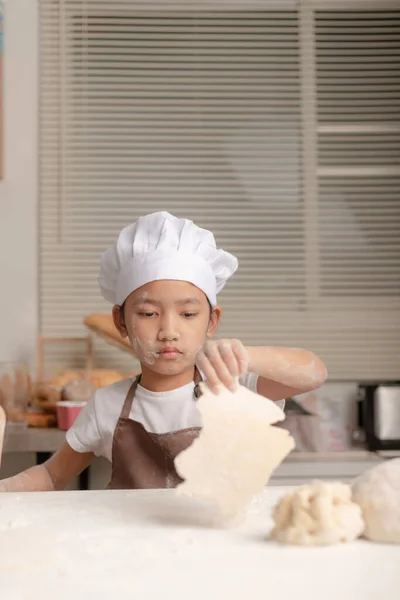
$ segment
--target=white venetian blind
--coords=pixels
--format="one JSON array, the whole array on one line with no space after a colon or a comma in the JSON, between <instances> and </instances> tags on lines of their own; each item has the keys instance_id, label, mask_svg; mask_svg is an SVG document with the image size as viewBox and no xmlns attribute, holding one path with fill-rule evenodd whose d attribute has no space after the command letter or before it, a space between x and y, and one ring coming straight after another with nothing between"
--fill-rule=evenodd
<instances>
[{"instance_id":1,"label":"white venetian blind","mask_svg":"<svg viewBox=\"0 0 400 600\"><path fill-rule=\"evenodd\" d=\"M366 8L360 12L360 1L344 11L316 10L314 23L316 96L318 215L316 226L318 233L318 305L334 317L327 337L330 341L341 339L344 356L349 355L349 364L357 363L357 372L367 378L390 377L399 378L400 368L400 67L400 2L391 2L392 9L382 7L383 3L365 3ZM350 353L359 354L358 360Z\"/></svg>"},{"instance_id":2,"label":"white venetian blind","mask_svg":"<svg viewBox=\"0 0 400 600\"><path fill-rule=\"evenodd\" d=\"M240 270L219 297L225 313L219 335L241 338L244 343L306 346L320 354L327 362L332 378L397 377L400 369L399 150L399 71L394 56L399 52L400 12L322 11L292 2L151 2L87 0L40 0L41 121L40 202L41 332L46 335L81 335L84 315L111 310L101 299L96 282L100 253L113 242L120 228L146 213L162 209L193 219L201 226L214 230L218 244L239 256ZM95 345L98 365L123 368L127 358L102 343ZM60 348L51 358L61 363L73 357ZM347 44L339 39L345 27Z\"/></svg>"}]
</instances>

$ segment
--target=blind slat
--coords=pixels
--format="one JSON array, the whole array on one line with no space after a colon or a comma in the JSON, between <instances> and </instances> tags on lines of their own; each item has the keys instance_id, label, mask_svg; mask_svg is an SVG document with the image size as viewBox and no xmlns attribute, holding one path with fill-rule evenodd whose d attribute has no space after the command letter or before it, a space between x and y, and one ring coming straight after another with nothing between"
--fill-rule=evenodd
<instances>
[{"instance_id":1,"label":"blind slat","mask_svg":"<svg viewBox=\"0 0 400 600\"><path fill-rule=\"evenodd\" d=\"M241 268L220 296L224 312L220 336L239 337L244 343L305 346L324 357L332 378L364 379L398 377L400 362L400 96L399 73L400 37L400 2L388 4L357 1L339 9L318 7L310 13L310 3L254 1L204 3L120 0L56 0L40 0L40 97L41 117L40 178L40 327L43 335L82 335L85 314L111 310L100 296L97 286L100 253L114 241L119 229L149 211L167 210L213 230L219 244L239 257ZM97 340L94 351L97 365L131 372L133 364L127 355ZM73 366L83 359L82 350L68 345L46 355L46 361ZM313 100L312 128L305 128L306 98ZM310 172L305 148L310 148L309 140L314 140L315 169ZM316 193L314 200L303 193L305 177ZM304 79L311 64L313 69L311 89ZM309 49L314 60L306 61Z\"/></svg>"}]
</instances>

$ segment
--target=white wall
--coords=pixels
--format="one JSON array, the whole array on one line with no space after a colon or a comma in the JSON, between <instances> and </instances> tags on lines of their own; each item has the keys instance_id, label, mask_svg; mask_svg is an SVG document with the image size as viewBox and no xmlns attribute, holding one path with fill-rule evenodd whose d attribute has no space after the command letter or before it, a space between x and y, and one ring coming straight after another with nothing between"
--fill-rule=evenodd
<instances>
[{"instance_id":1,"label":"white wall","mask_svg":"<svg viewBox=\"0 0 400 600\"><path fill-rule=\"evenodd\" d=\"M38 11L37 0L5 0L5 12L4 27L5 31L3 63L4 68L4 179L0 183L0 361L27 359L31 362L34 357L38 320L38 262L37 258L38 186L37 168L38 158Z\"/></svg>"},{"instance_id":2,"label":"white wall","mask_svg":"<svg viewBox=\"0 0 400 600\"><path fill-rule=\"evenodd\" d=\"M3 72L4 132L3 146L4 152L4 178L0 183L0 362L23 359L33 363L38 323L38 305L37 298L38 282L37 239L38 199L37 182L38 142L37 130L38 126L38 24L36 0L5 0ZM30 454L12 454L3 456L1 478L16 473L33 464L36 458Z\"/></svg>"}]
</instances>

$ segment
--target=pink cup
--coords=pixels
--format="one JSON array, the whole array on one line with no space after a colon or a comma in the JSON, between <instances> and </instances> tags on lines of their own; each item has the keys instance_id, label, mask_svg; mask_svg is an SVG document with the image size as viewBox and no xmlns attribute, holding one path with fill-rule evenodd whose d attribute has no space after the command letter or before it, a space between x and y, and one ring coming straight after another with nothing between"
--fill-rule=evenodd
<instances>
[{"instance_id":1,"label":"pink cup","mask_svg":"<svg viewBox=\"0 0 400 600\"><path fill-rule=\"evenodd\" d=\"M86 404L86 402L80 402L67 401L63 402L57 402L57 417L58 425L59 429L63 430L67 430L72 426L82 409Z\"/></svg>"}]
</instances>

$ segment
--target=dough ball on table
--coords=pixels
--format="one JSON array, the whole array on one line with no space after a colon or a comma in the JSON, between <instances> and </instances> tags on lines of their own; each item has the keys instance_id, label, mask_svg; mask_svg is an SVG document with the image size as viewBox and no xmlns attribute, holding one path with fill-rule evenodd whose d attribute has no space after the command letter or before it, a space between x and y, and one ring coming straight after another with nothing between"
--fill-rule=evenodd
<instances>
[{"instance_id":1,"label":"dough ball on table","mask_svg":"<svg viewBox=\"0 0 400 600\"><path fill-rule=\"evenodd\" d=\"M272 532L272 538L282 543L307 546L320 545L330 545L352 541L362 534L364 527L364 523L360 507L352 502L350 486L342 483L328 483L316 481L311 484L298 487L292 492L284 496L273 509L273 519L275 526Z\"/></svg>"},{"instance_id":2,"label":"dough ball on table","mask_svg":"<svg viewBox=\"0 0 400 600\"><path fill-rule=\"evenodd\" d=\"M365 537L373 541L389 543L400 543L400 458L384 462L366 472L355 480L352 487L354 501L361 506L365 523Z\"/></svg>"}]
</instances>

